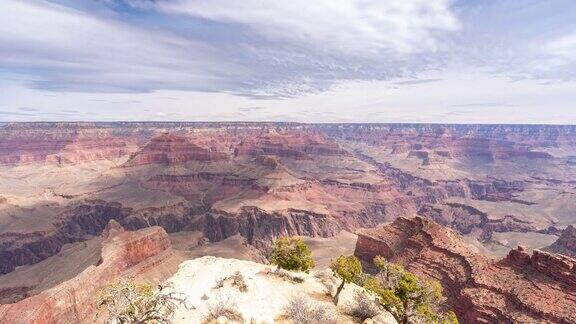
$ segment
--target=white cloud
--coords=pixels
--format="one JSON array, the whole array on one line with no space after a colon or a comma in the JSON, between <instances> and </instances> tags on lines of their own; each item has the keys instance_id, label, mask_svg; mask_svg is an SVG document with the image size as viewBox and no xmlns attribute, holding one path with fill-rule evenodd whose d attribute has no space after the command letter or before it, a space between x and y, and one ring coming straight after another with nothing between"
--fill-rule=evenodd
<instances>
[{"instance_id":1,"label":"white cloud","mask_svg":"<svg viewBox=\"0 0 576 324\"><path fill-rule=\"evenodd\" d=\"M247 25L262 35L270 39L297 42L322 50L363 56L379 54L383 51L399 54L404 54L434 50L438 47L436 36L443 32L457 30L458 22L449 9L450 0L411 0L393 1L371 0L301 0L279 1L244 0L240 1L218 0L165 0L157 2L160 9L175 13L181 13L212 20Z\"/></svg>"},{"instance_id":2,"label":"white cloud","mask_svg":"<svg viewBox=\"0 0 576 324\"><path fill-rule=\"evenodd\" d=\"M548 54L565 62L576 62L576 32L571 34L565 35L552 40L545 45L544 48L547 53Z\"/></svg>"},{"instance_id":3,"label":"white cloud","mask_svg":"<svg viewBox=\"0 0 576 324\"><path fill-rule=\"evenodd\" d=\"M239 67L226 64L219 60L217 51L203 44L151 30L143 30L114 20L101 18L76 10L43 1L23 0L2 0L0 8L0 66L20 73L32 75L30 80L35 86L43 88L60 88L87 91L145 91L162 88L203 88L210 90L225 88L230 71L240 71Z\"/></svg>"},{"instance_id":4,"label":"white cloud","mask_svg":"<svg viewBox=\"0 0 576 324\"><path fill-rule=\"evenodd\" d=\"M0 98L0 121L73 120L178 120L201 121L285 121L308 122L424 122L447 123L547 123L558 124L573 123L576 119L576 111L572 105L576 100L576 82L564 82L543 85L537 80L511 80L493 75L469 66L458 66L445 71L428 73L422 77L435 82L403 83L384 81L341 81L327 91L303 94L297 97L282 100L272 99L265 101L223 93L214 93L183 91L161 91L137 94L73 93L60 93L46 98L46 92L24 88L17 84L7 84L2 87L7 90ZM82 112L77 114L62 114L65 110L81 108ZM37 110L24 112L9 107L32 107Z\"/></svg>"}]
</instances>

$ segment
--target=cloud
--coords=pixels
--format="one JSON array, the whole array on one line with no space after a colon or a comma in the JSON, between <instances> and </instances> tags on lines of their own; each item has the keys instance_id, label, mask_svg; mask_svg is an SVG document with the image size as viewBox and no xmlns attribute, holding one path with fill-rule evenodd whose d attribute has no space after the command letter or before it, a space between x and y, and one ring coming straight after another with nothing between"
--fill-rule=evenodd
<instances>
[{"instance_id":1,"label":"cloud","mask_svg":"<svg viewBox=\"0 0 576 324\"><path fill-rule=\"evenodd\" d=\"M546 43L543 48L544 52L548 55L548 59L546 60L547 66L544 67L551 69L558 68L564 68L569 65L574 64L576 69L576 32L575 32L560 36Z\"/></svg>"},{"instance_id":2,"label":"cloud","mask_svg":"<svg viewBox=\"0 0 576 324\"><path fill-rule=\"evenodd\" d=\"M515 107L518 105L508 103L494 102L479 102L475 103L471 103L459 104L451 105L451 107L474 107L472 108L479 107Z\"/></svg>"},{"instance_id":3,"label":"cloud","mask_svg":"<svg viewBox=\"0 0 576 324\"><path fill-rule=\"evenodd\" d=\"M410 85L419 84L437 82L442 80L440 79L416 79L414 80L396 81L390 83L397 85Z\"/></svg>"},{"instance_id":4,"label":"cloud","mask_svg":"<svg viewBox=\"0 0 576 324\"><path fill-rule=\"evenodd\" d=\"M237 109L240 111L243 112L251 112L258 111L266 109L266 107L242 107Z\"/></svg>"},{"instance_id":5,"label":"cloud","mask_svg":"<svg viewBox=\"0 0 576 324\"><path fill-rule=\"evenodd\" d=\"M372 56L387 52L403 54L428 51L437 49L436 37L444 32L457 30L458 26L457 20L450 10L450 0L414 0L392 1L370 0L314 0L271 1L249 0L238 1L218 0L162 0L156 2L159 8L168 12L183 13L196 17L222 22L227 22L247 26L257 33L269 39L300 43L326 52L333 51L360 56Z\"/></svg>"},{"instance_id":6,"label":"cloud","mask_svg":"<svg viewBox=\"0 0 576 324\"><path fill-rule=\"evenodd\" d=\"M29 84L33 87L42 89L93 92L143 92L167 88L171 89L220 90L233 87L233 71L242 71L241 67L226 63L224 59L220 60L218 51L206 44L167 33L159 32L152 28L143 29L109 18L105 18L67 7L43 1L23 0L3 0L0 6L0 67L29 76Z\"/></svg>"},{"instance_id":7,"label":"cloud","mask_svg":"<svg viewBox=\"0 0 576 324\"><path fill-rule=\"evenodd\" d=\"M11 116L34 116L33 114L25 113L16 112L8 111L0 111L0 115Z\"/></svg>"}]
</instances>

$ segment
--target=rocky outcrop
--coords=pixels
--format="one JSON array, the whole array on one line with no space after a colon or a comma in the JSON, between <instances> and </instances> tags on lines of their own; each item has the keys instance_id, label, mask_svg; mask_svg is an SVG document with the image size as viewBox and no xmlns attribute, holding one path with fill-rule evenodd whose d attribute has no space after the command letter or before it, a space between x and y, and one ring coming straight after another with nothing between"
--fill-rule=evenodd
<instances>
[{"instance_id":1,"label":"rocky outcrop","mask_svg":"<svg viewBox=\"0 0 576 324\"><path fill-rule=\"evenodd\" d=\"M557 253L564 254L564 255L576 258L576 228L572 225L568 225L562 232L558 240L551 245L543 248L543 250L552 252Z\"/></svg>"},{"instance_id":2,"label":"rocky outcrop","mask_svg":"<svg viewBox=\"0 0 576 324\"><path fill-rule=\"evenodd\" d=\"M224 154L210 148L201 147L191 142L187 137L166 133L152 138L149 142L132 156L124 165L125 167L154 164L160 164L169 166L184 163L190 161L198 161L202 162L215 161L226 159Z\"/></svg>"},{"instance_id":3,"label":"rocky outcrop","mask_svg":"<svg viewBox=\"0 0 576 324\"><path fill-rule=\"evenodd\" d=\"M327 215L314 213L307 211L291 209L270 213L255 207L243 207L239 213L233 214L221 212L214 212L207 215L204 222L204 234L212 241L219 241L237 234L240 234L251 244L262 250L268 250L272 243L277 237L289 235L318 236L324 237L333 236L340 232L344 227L342 223L335 219Z\"/></svg>"},{"instance_id":4,"label":"rocky outcrop","mask_svg":"<svg viewBox=\"0 0 576 324\"><path fill-rule=\"evenodd\" d=\"M59 164L66 163L70 163L74 164L86 161L111 160L129 156L131 154L138 148L134 140L135 139L121 137L107 136L99 137L98 135L93 137L82 137L74 139L72 142L64 147L61 152L50 157L49 159Z\"/></svg>"},{"instance_id":5,"label":"rocky outcrop","mask_svg":"<svg viewBox=\"0 0 576 324\"><path fill-rule=\"evenodd\" d=\"M277 169L280 164L279 158L274 156L268 155L258 155L255 160L262 165L263 165L272 169Z\"/></svg>"},{"instance_id":6,"label":"rocky outcrop","mask_svg":"<svg viewBox=\"0 0 576 324\"><path fill-rule=\"evenodd\" d=\"M418 210L418 215L429 218L442 225L447 226L455 230L459 233L465 235L473 233L478 240L484 242L490 241L494 232L537 232L540 230L528 222L522 221L510 215L500 218L489 218L488 214L473 207L459 203L443 203L435 205L425 205Z\"/></svg>"},{"instance_id":7,"label":"rocky outcrop","mask_svg":"<svg viewBox=\"0 0 576 324\"><path fill-rule=\"evenodd\" d=\"M127 132L126 131L118 132L106 125L87 127L83 127L82 123L66 124L53 123L44 125L32 123L33 124L11 124L0 130L0 164L14 164L47 163L52 164L77 163L86 161L111 160L127 156L135 150L140 137L147 135L139 134L138 128Z\"/></svg>"},{"instance_id":8,"label":"rocky outcrop","mask_svg":"<svg viewBox=\"0 0 576 324\"><path fill-rule=\"evenodd\" d=\"M252 197L256 197L264 193L268 188L257 185L257 179L239 176L232 173L204 172L199 173L185 174L158 174L148 179L144 185L146 188L159 189L182 197L189 201L196 202L200 201L201 203L210 205L220 200L227 199L246 191L250 189Z\"/></svg>"},{"instance_id":9,"label":"rocky outcrop","mask_svg":"<svg viewBox=\"0 0 576 324\"><path fill-rule=\"evenodd\" d=\"M515 267L521 271L532 271L540 273L550 277L567 286L576 289L576 259L575 259L558 254L550 253L538 250L534 250L531 255L526 251L524 247L520 246L517 248L510 251L506 258L502 260L501 264L509 265Z\"/></svg>"},{"instance_id":10,"label":"rocky outcrop","mask_svg":"<svg viewBox=\"0 0 576 324\"><path fill-rule=\"evenodd\" d=\"M99 235L110 220L120 220L128 215L129 210L124 208L119 203L109 203L102 201L85 201L60 214L54 225L54 230L28 233L17 233L11 232L0 234L0 274L11 272L17 266L33 264L58 253L64 244L85 240L87 235Z\"/></svg>"},{"instance_id":11,"label":"rocky outcrop","mask_svg":"<svg viewBox=\"0 0 576 324\"><path fill-rule=\"evenodd\" d=\"M252 138L248 138L239 143L235 148L235 156L251 156L256 157L264 155L270 155L295 159L310 159L318 155L347 155L348 153L344 150L335 142L325 137L322 133L312 130L307 130L303 131L297 130L292 130L288 132L279 132L271 131Z\"/></svg>"},{"instance_id":12,"label":"rocky outcrop","mask_svg":"<svg viewBox=\"0 0 576 324\"><path fill-rule=\"evenodd\" d=\"M122 227L114 221L110 221L103 235L105 239L102 246L102 262L98 265L89 267L76 277L44 292L13 304L0 305L0 322L5 323L23 324L60 323L76 323L103 322L96 314L95 296L98 290L113 281L122 278L132 278L145 277L148 272L153 271L157 282L164 280L176 269L172 266L167 266L174 256L171 247L169 239L165 231L159 227L153 227L134 232L124 231Z\"/></svg>"},{"instance_id":13,"label":"rocky outcrop","mask_svg":"<svg viewBox=\"0 0 576 324\"><path fill-rule=\"evenodd\" d=\"M448 298L448 304L454 308L460 320L467 323L571 323L576 321L576 307L574 275L576 260L537 251L531 256L521 249L512 251L508 257L499 261L488 258L473 252L458 234L430 220L418 217L410 219L399 218L391 224L378 228L360 232L355 253L369 269L374 256L380 255L393 262L399 263L422 278L438 280L442 285Z\"/></svg>"}]
</instances>

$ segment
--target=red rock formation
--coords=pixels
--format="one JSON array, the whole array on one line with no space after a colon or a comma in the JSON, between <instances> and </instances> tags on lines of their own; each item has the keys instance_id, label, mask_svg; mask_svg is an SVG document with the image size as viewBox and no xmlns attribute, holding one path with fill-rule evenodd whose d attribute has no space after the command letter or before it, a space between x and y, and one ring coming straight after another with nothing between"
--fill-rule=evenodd
<instances>
[{"instance_id":1,"label":"red rock formation","mask_svg":"<svg viewBox=\"0 0 576 324\"><path fill-rule=\"evenodd\" d=\"M399 218L391 224L359 233L355 254L368 266L376 255L381 255L393 262L400 263L421 278L439 280L443 286L450 306L454 308L460 320L467 323L572 323L576 321L576 260L538 251L531 256L521 249L511 251L507 258L497 261L472 252L462 238L454 232L429 220L418 217L411 219Z\"/></svg>"},{"instance_id":2,"label":"red rock formation","mask_svg":"<svg viewBox=\"0 0 576 324\"><path fill-rule=\"evenodd\" d=\"M309 159L316 155L343 155L348 154L333 141L332 141L319 132L311 130L305 131L293 131L285 133L269 132L253 138L248 138L241 142L235 149L235 155L240 156L245 156L274 155L282 157L287 157L295 159Z\"/></svg>"},{"instance_id":3,"label":"red rock formation","mask_svg":"<svg viewBox=\"0 0 576 324\"><path fill-rule=\"evenodd\" d=\"M447 226L455 230L461 234L469 234L473 233L479 241L485 242L491 240L493 232L537 232L541 230L530 223L524 222L509 215L502 218L489 218L488 214L468 205L457 203L444 203L436 205L426 205L418 210L418 215L429 218L442 225Z\"/></svg>"},{"instance_id":4,"label":"red rock formation","mask_svg":"<svg viewBox=\"0 0 576 324\"><path fill-rule=\"evenodd\" d=\"M124 166L133 166L155 164L171 165L183 163L190 161L199 161L204 162L222 160L227 157L221 152L214 151L210 148L204 148L194 144L185 137L168 134L162 134L151 139L146 145L133 155L130 159Z\"/></svg>"},{"instance_id":5,"label":"red rock formation","mask_svg":"<svg viewBox=\"0 0 576 324\"><path fill-rule=\"evenodd\" d=\"M101 201L87 201L74 206L59 215L53 231L47 231L27 233L14 233L10 232L0 234L0 274L11 272L17 266L36 263L59 252L63 244L84 240L86 235L99 235L110 219L120 220L126 216L129 211L117 203L108 203Z\"/></svg>"},{"instance_id":6,"label":"red rock formation","mask_svg":"<svg viewBox=\"0 0 576 324\"><path fill-rule=\"evenodd\" d=\"M569 225L563 230L561 235L558 240L551 245L543 249L543 250L552 252L559 253L572 257L576 258L576 229L573 225Z\"/></svg>"},{"instance_id":7,"label":"red rock formation","mask_svg":"<svg viewBox=\"0 0 576 324\"><path fill-rule=\"evenodd\" d=\"M44 292L13 304L0 305L0 322L16 324L75 323L102 322L102 318L97 318L95 300L98 290L113 281L122 278L136 278L145 277L154 271L155 282L161 282L172 274L174 257L168 236L161 227L152 227L133 232L124 231L120 225L114 221L110 221L103 234L102 261L99 265L89 267L76 277Z\"/></svg>"},{"instance_id":8,"label":"red rock formation","mask_svg":"<svg viewBox=\"0 0 576 324\"><path fill-rule=\"evenodd\" d=\"M256 157L256 161L261 164L270 168L275 169L279 167L280 162L278 158L274 156L266 155L260 155Z\"/></svg>"},{"instance_id":9,"label":"red rock formation","mask_svg":"<svg viewBox=\"0 0 576 324\"><path fill-rule=\"evenodd\" d=\"M51 156L52 159L60 163L77 163L85 161L93 161L120 158L132 154L138 146L129 139L110 136L105 136L103 137L83 137L75 139L73 142L65 146L59 154Z\"/></svg>"},{"instance_id":10,"label":"red rock formation","mask_svg":"<svg viewBox=\"0 0 576 324\"><path fill-rule=\"evenodd\" d=\"M139 137L136 130L127 134L118 134L105 127L92 127L84 128L77 124L61 126L57 124L51 124L52 127L26 127L26 124L12 124L4 129L0 129L0 164L22 164L43 162L48 163L75 163L85 161L91 161L116 158L126 156L134 151Z\"/></svg>"},{"instance_id":11,"label":"red rock formation","mask_svg":"<svg viewBox=\"0 0 576 324\"><path fill-rule=\"evenodd\" d=\"M181 196L190 201L201 201L206 204L211 204L219 200L229 198L242 192L251 191L251 193L246 193L255 198L264 193L265 188L260 188L256 183L256 179L239 177L234 174L228 173L219 173L201 172L193 174L172 175L160 174L151 178L146 182L145 187L163 190Z\"/></svg>"}]
</instances>

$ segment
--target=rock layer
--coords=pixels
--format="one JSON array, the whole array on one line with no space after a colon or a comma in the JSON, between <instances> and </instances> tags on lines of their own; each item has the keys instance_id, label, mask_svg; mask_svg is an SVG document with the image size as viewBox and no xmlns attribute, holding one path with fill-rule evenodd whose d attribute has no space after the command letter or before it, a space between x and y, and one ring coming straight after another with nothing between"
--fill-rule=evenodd
<instances>
[{"instance_id":1,"label":"rock layer","mask_svg":"<svg viewBox=\"0 0 576 324\"><path fill-rule=\"evenodd\" d=\"M417 217L411 219L399 218L391 224L359 233L355 254L369 267L374 257L380 255L393 262L399 263L422 278L440 281L448 298L448 302L455 310L460 320L467 323L573 323L576 319L576 280L576 260L535 250L532 256L521 249L511 251L508 257L499 261L488 258L473 252L458 234L430 220Z\"/></svg>"},{"instance_id":2,"label":"rock layer","mask_svg":"<svg viewBox=\"0 0 576 324\"><path fill-rule=\"evenodd\" d=\"M190 161L214 161L221 160L226 158L224 154L216 151L211 148L206 148L198 146L185 137L166 133L152 138L146 145L132 156L125 166L133 166L153 164L174 165L184 163Z\"/></svg>"},{"instance_id":3,"label":"rock layer","mask_svg":"<svg viewBox=\"0 0 576 324\"><path fill-rule=\"evenodd\" d=\"M549 246L544 248L543 250L558 253L564 254L564 255L576 258L576 227L570 225L563 230L561 235L556 242Z\"/></svg>"},{"instance_id":4,"label":"rock layer","mask_svg":"<svg viewBox=\"0 0 576 324\"><path fill-rule=\"evenodd\" d=\"M102 322L102 318L98 317L96 312L95 297L98 290L111 282L120 278L132 278L145 277L152 272L156 282L164 280L175 270L171 262L174 257L168 237L165 231L159 227L153 227L134 232L125 231L117 222L111 220L103 234L104 238L102 250L102 262L96 266L91 266L76 277L44 292L13 304L0 305L0 322L17 324L74 323Z\"/></svg>"}]
</instances>

